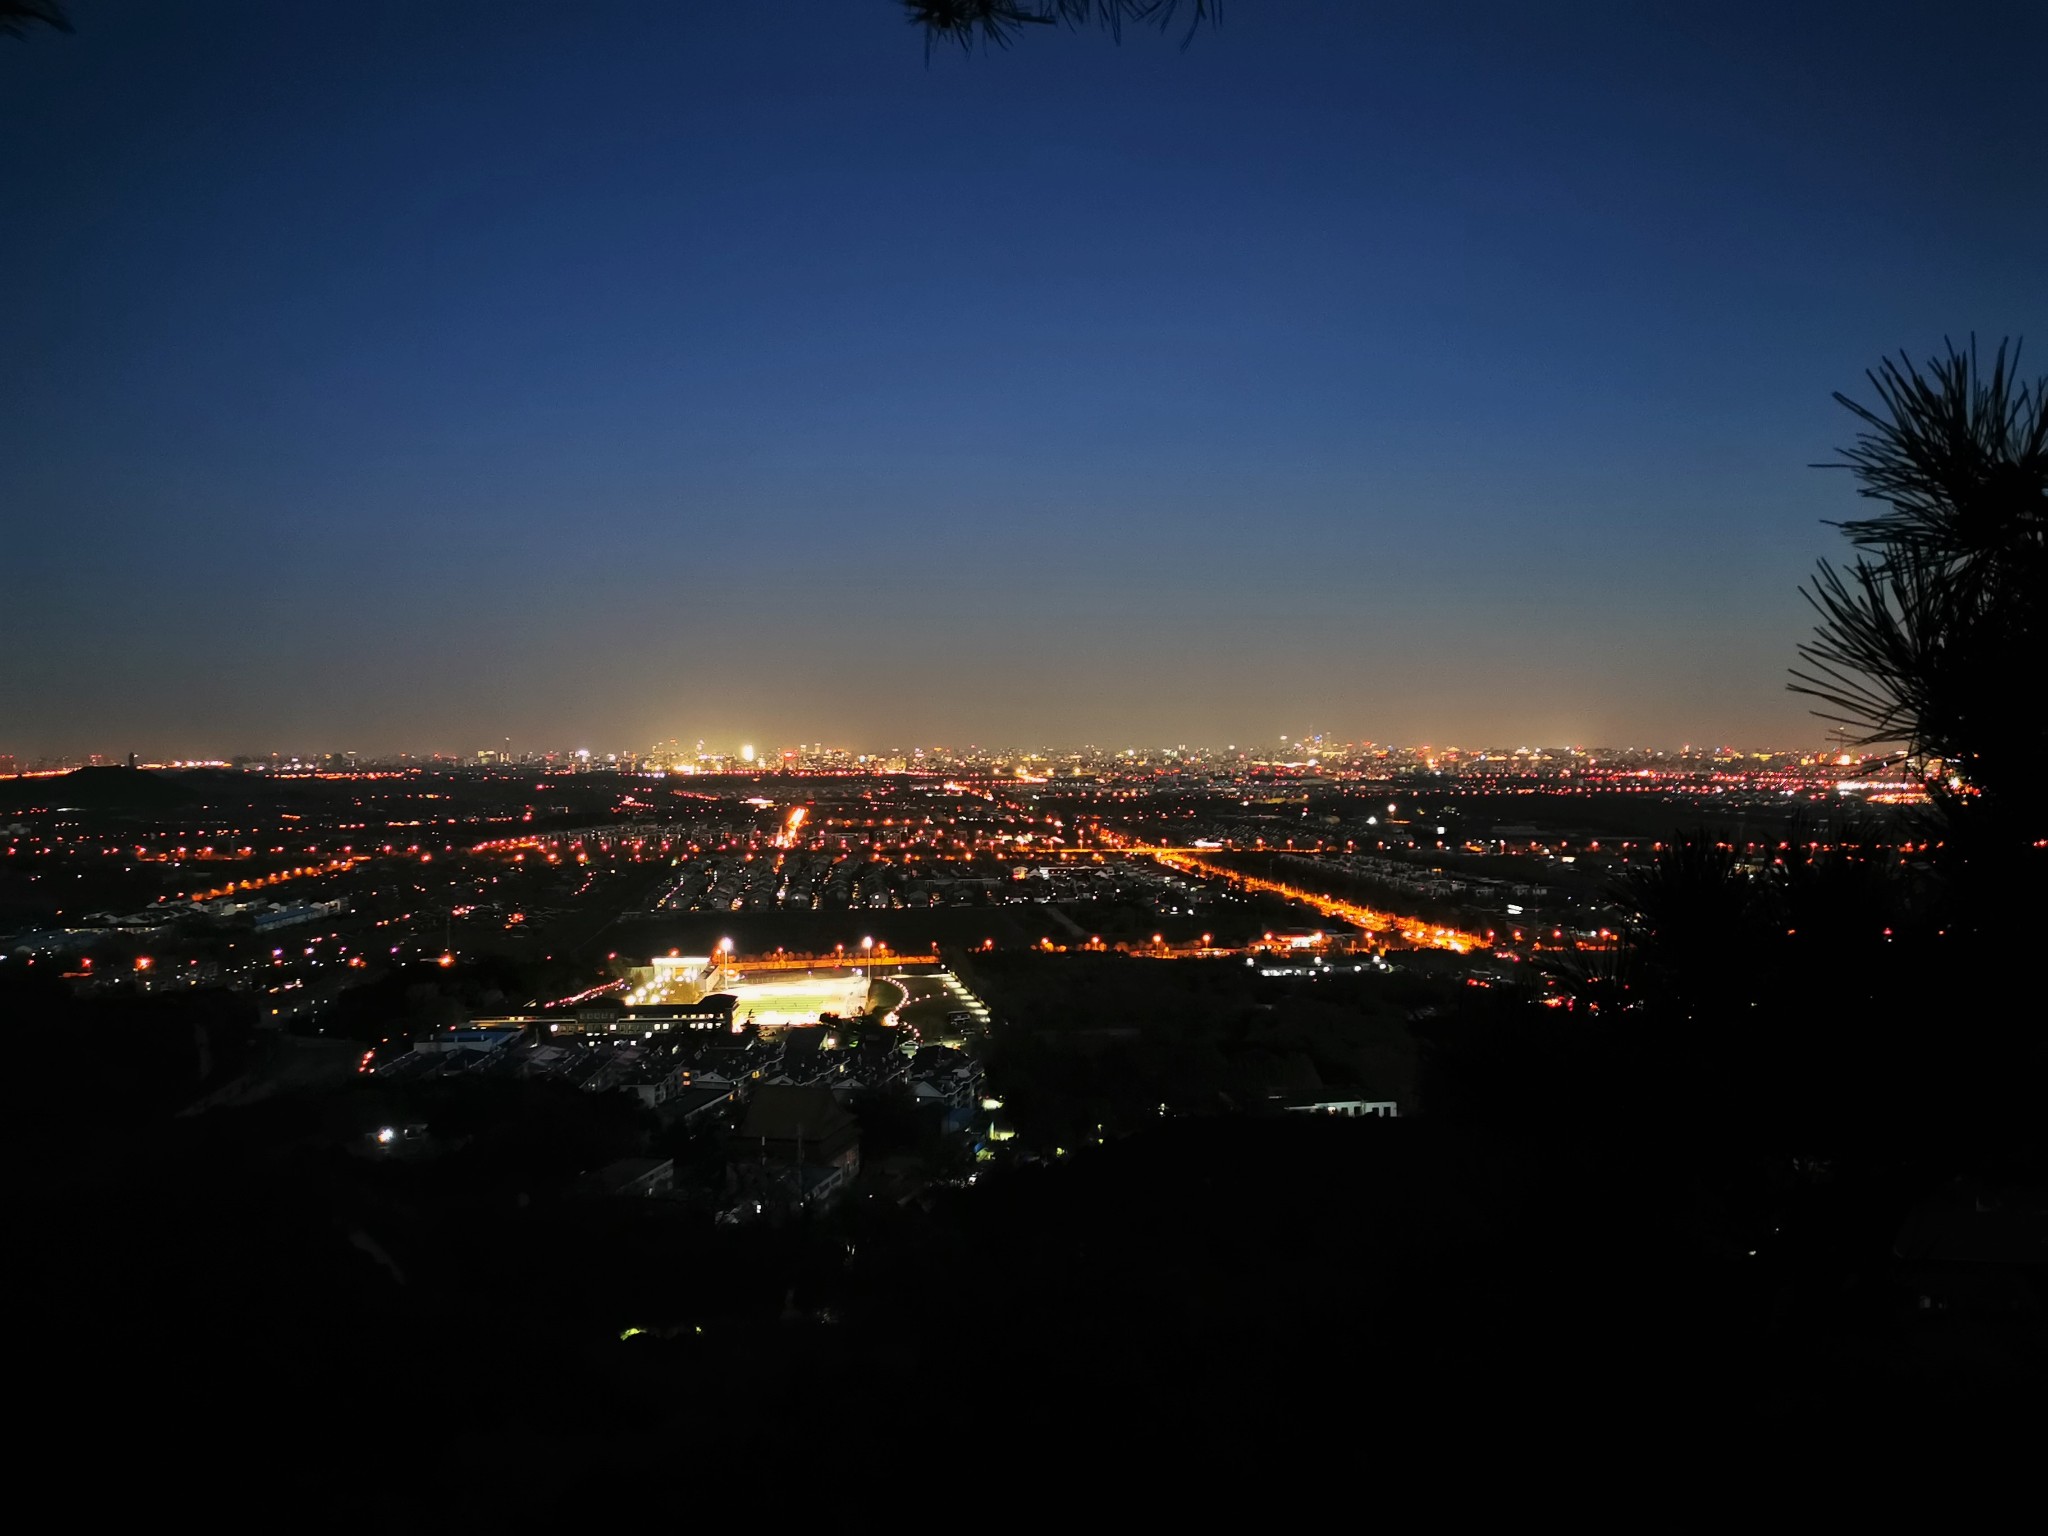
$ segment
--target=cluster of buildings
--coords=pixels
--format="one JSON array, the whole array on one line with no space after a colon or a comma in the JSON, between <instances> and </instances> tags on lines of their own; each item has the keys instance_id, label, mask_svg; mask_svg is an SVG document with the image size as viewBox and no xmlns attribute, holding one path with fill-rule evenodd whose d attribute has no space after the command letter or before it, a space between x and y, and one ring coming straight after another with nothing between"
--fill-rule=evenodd
<instances>
[{"instance_id":1,"label":"cluster of buildings","mask_svg":"<svg viewBox=\"0 0 2048 1536\"><path fill-rule=\"evenodd\" d=\"M1336 853L1312 857L1291 854L1278 857L1277 865L1316 875L1332 871L1363 879L1393 891L1418 898L1451 901L1495 913L1518 914L1542 901L1548 888L1536 882L1507 880L1467 871L1453 871L1436 864L1424 865L1372 854Z\"/></svg>"},{"instance_id":2,"label":"cluster of buildings","mask_svg":"<svg viewBox=\"0 0 2048 1536\"><path fill-rule=\"evenodd\" d=\"M888 865L862 852L829 852L821 848L791 851L762 859L740 851L714 851L686 860L657 896L652 908L664 911L722 912L784 908L809 911L888 906Z\"/></svg>"},{"instance_id":3,"label":"cluster of buildings","mask_svg":"<svg viewBox=\"0 0 2048 1536\"><path fill-rule=\"evenodd\" d=\"M733 998L714 994L696 1003L666 1008L622 1010L601 1004L566 1010L556 1017L481 1018L422 1036L386 1060L366 1052L360 1069L391 1085L457 1077L510 1078L561 1083L585 1092L629 1094L663 1126L717 1139L723 1153L718 1187L688 1191L715 1203L723 1219L740 1220L828 1204L850 1187L861 1171L859 1104L870 1095L893 1093L933 1114L944 1132L971 1132L982 1103L981 1068L960 1049L919 1043L907 1033L858 1021L775 1029L733 1023ZM631 1158L592 1172L591 1186L613 1195L664 1196L679 1192L673 1158ZM413 1143L394 1136L381 1149L403 1152Z\"/></svg>"},{"instance_id":4,"label":"cluster of buildings","mask_svg":"<svg viewBox=\"0 0 2048 1536\"><path fill-rule=\"evenodd\" d=\"M39 956L81 953L108 939L151 939L199 925L245 925L252 933L261 934L331 918L349 909L346 899L274 901L262 898L221 900L166 902L131 913L96 912L84 914L76 926L24 930L0 940L4 952Z\"/></svg>"}]
</instances>

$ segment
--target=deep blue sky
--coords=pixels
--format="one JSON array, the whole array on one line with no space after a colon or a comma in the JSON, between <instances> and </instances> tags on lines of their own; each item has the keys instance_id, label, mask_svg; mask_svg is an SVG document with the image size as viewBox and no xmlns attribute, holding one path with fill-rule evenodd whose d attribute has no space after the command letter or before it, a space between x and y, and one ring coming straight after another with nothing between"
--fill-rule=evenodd
<instances>
[{"instance_id":1,"label":"deep blue sky","mask_svg":"<svg viewBox=\"0 0 2048 1536\"><path fill-rule=\"evenodd\" d=\"M2038 102L2048 6L2010 5L1375 5L1356 0L1239 0L1196 42L1047 33L997 56L925 56L892 2L73 4L77 32L0 45L0 752L471 749L498 741L602 748L661 740L1165 744L1273 739L1285 731L1425 742L1813 742L1821 734L1782 683L1807 617L1794 588L1854 505L1847 478L1806 468L1849 436L1830 395L1887 351L2021 331L2048 353L2048 128Z\"/></svg>"}]
</instances>

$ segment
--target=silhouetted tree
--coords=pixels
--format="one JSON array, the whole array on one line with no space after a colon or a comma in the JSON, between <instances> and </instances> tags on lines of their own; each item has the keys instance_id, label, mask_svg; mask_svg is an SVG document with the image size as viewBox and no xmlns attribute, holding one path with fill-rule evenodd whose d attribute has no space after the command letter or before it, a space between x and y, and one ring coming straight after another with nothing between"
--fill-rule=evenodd
<instances>
[{"instance_id":1,"label":"silhouetted tree","mask_svg":"<svg viewBox=\"0 0 2048 1536\"><path fill-rule=\"evenodd\" d=\"M26 36L32 25L45 25L67 34L74 30L57 0L0 0L0 34L19 37Z\"/></svg>"},{"instance_id":2,"label":"silhouetted tree","mask_svg":"<svg viewBox=\"0 0 2048 1536\"><path fill-rule=\"evenodd\" d=\"M2048 715L2016 694L2012 681L2038 676L2048 657L2048 378L2025 384L2017 375L2019 344L2001 343L1987 374L1973 344L1918 367L1904 357L1869 374L1879 408L1835 396L1867 426L1837 464L1855 474L1861 495L1885 504L1883 514L1838 525L1859 552L1846 569L1824 561L1803 594L1819 615L1815 638L1798 649L1806 669L1794 669L1792 689L1822 702L1816 714L1850 728L1859 744L1899 744L1928 770L1931 791L1956 820L1966 819L2008 846L2036 841L2047 829L2035 783L2048 748Z\"/></svg>"},{"instance_id":3,"label":"silhouetted tree","mask_svg":"<svg viewBox=\"0 0 2048 1536\"><path fill-rule=\"evenodd\" d=\"M978 42L984 48L1005 48L1028 27L1064 26L1075 29L1096 24L1119 38L1124 25L1156 23L1164 30L1182 10L1181 0L901 0L911 23L924 31L928 56L933 44L954 43L970 53ZM1219 19L1221 0L1188 0L1186 11L1190 22L1182 45L1189 43L1203 22Z\"/></svg>"}]
</instances>

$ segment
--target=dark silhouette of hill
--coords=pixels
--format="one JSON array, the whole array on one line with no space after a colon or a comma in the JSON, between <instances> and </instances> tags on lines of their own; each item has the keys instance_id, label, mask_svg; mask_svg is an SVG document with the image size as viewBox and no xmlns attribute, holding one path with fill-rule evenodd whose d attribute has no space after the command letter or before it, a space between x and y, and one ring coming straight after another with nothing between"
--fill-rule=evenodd
<instances>
[{"instance_id":1,"label":"dark silhouette of hill","mask_svg":"<svg viewBox=\"0 0 2048 1536\"><path fill-rule=\"evenodd\" d=\"M110 766L84 768L57 777L20 777L0 781L0 812L68 808L94 811L148 814L173 811L201 803L204 797L195 787L154 771Z\"/></svg>"},{"instance_id":2,"label":"dark silhouette of hill","mask_svg":"<svg viewBox=\"0 0 2048 1536\"><path fill-rule=\"evenodd\" d=\"M158 770L109 766L83 768L60 776L24 776L0 780L0 813L68 809L118 815L164 815L200 808L294 805L319 797L302 784L276 782L263 775L224 769Z\"/></svg>"},{"instance_id":3,"label":"dark silhouette of hill","mask_svg":"<svg viewBox=\"0 0 2048 1536\"><path fill-rule=\"evenodd\" d=\"M190 792L198 802L210 806L241 806L255 804L297 804L316 797L302 784L278 782L265 775L220 768L170 770L163 775L165 780Z\"/></svg>"}]
</instances>

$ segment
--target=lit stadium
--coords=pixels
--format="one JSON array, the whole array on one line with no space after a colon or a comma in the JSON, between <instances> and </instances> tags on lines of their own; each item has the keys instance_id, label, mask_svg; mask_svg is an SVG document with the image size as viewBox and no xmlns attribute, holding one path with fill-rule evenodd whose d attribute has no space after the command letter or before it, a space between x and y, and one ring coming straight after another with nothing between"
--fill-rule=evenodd
<instances>
[{"instance_id":1,"label":"lit stadium","mask_svg":"<svg viewBox=\"0 0 2048 1536\"><path fill-rule=\"evenodd\" d=\"M813 1023L825 1012L844 1018L865 1012L869 990L868 978L862 973L766 973L754 980L728 970L721 990L737 997L734 1022L771 1026Z\"/></svg>"},{"instance_id":2,"label":"lit stadium","mask_svg":"<svg viewBox=\"0 0 2048 1536\"><path fill-rule=\"evenodd\" d=\"M735 997L734 1021L769 1027L813 1023L825 1012L846 1018L866 1011L870 980L859 969L765 970L751 977L721 958L666 956L630 971L625 1002L631 1006L689 1005L717 992Z\"/></svg>"}]
</instances>

